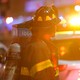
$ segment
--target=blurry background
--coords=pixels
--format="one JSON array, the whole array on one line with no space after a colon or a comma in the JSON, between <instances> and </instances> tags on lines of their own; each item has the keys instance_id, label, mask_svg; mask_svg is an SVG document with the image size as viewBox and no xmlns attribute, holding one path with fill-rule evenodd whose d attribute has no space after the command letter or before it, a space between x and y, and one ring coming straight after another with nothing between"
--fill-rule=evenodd
<instances>
[{"instance_id":1,"label":"blurry background","mask_svg":"<svg viewBox=\"0 0 80 80\"><path fill-rule=\"evenodd\" d=\"M58 9L59 13L59 17L62 21L61 22L58 26L60 27L58 27L58 31L61 30L66 30L70 27L68 26L75 26L74 22L78 25L76 26L80 26L80 22L78 22L80 17L80 0L0 0L0 41L5 42L3 43L8 43L10 41L10 37L13 23L14 24L18 24L23 22L26 21L30 20L34 14L34 13L40 6L45 5L49 5L54 4Z\"/></svg>"}]
</instances>

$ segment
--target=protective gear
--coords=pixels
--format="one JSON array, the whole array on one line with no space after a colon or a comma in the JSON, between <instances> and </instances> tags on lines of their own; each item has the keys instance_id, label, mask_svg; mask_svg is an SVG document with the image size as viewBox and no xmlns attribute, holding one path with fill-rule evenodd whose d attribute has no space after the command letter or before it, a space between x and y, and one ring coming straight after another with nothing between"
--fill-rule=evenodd
<instances>
[{"instance_id":1,"label":"protective gear","mask_svg":"<svg viewBox=\"0 0 80 80\"><path fill-rule=\"evenodd\" d=\"M10 46L10 50L13 54L14 52L19 53L20 51L20 45L17 43L13 43L15 44L11 44Z\"/></svg>"},{"instance_id":2,"label":"protective gear","mask_svg":"<svg viewBox=\"0 0 80 80\"><path fill-rule=\"evenodd\" d=\"M4 44L0 43L0 63L5 63L7 54L8 49Z\"/></svg>"},{"instance_id":3,"label":"protective gear","mask_svg":"<svg viewBox=\"0 0 80 80\"><path fill-rule=\"evenodd\" d=\"M20 42L22 52L21 50L21 56L20 63L18 68L19 70L17 71L19 74L17 78L17 80L55 80L55 75L54 64L52 60L52 52L47 44L43 39L38 37L39 35L39 34L42 34L43 36L42 31L43 30L42 28L44 28L47 29L43 31L44 32L49 31L49 32L53 32L56 33L52 30L54 29L54 25L58 24L59 20L58 22L59 18L56 15L55 11L51 8L53 7L49 7L43 6L37 10L33 19L33 20L30 21L30 26L32 33L32 34L31 38L28 43L27 40L22 40L25 42L21 43L23 42ZM25 24L24 26L26 26ZM40 33L38 34L36 33ZM24 43L24 47L23 45ZM50 27L50 30L49 29ZM38 36L35 36L36 35ZM22 48L23 47L25 48Z\"/></svg>"},{"instance_id":4,"label":"protective gear","mask_svg":"<svg viewBox=\"0 0 80 80\"><path fill-rule=\"evenodd\" d=\"M59 20L57 13L56 15L56 9L55 9L51 7L43 6L39 8L36 12L33 18L33 20L34 24L32 25L36 26L37 24L38 28L40 25L41 28L41 26L44 27L49 27L46 25L49 25L50 28L50 25L48 24L51 24L55 25L59 23L60 22L60 18ZM38 26L38 25L39 25L39 26Z\"/></svg>"},{"instance_id":5,"label":"protective gear","mask_svg":"<svg viewBox=\"0 0 80 80\"><path fill-rule=\"evenodd\" d=\"M24 55L22 57L21 64L20 62L21 66L19 79L16 80L50 80L48 79L52 80L56 80L54 79L55 77L55 72L53 67L54 65L51 60L51 54L49 49L46 43L42 40L35 41L33 39L31 42L27 44L26 48L24 49L25 51Z\"/></svg>"},{"instance_id":6,"label":"protective gear","mask_svg":"<svg viewBox=\"0 0 80 80\"><path fill-rule=\"evenodd\" d=\"M5 72L7 72L7 75L5 75L6 79L7 80L12 80L16 77L17 73L16 72L17 68L20 58L20 50L21 52L20 45L18 43L15 43L11 44L9 48L9 52L7 58L7 62Z\"/></svg>"},{"instance_id":7,"label":"protective gear","mask_svg":"<svg viewBox=\"0 0 80 80\"><path fill-rule=\"evenodd\" d=\"M18 43L14 43L12 44L11 44L9 48L9 52L8 57L9 57L16 60L20 58L20 55L21 47Z\"/></svg>"}]
</instances>

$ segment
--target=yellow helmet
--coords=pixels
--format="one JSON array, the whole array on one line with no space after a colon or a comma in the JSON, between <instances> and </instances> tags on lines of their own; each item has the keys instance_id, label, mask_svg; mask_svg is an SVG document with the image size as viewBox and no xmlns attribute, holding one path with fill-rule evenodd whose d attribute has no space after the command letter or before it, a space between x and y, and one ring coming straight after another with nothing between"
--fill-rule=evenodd
<instances>
[{"instance_id":1,"label":"yellow helmet","mask_svg":"<svg viewBox=\"0 0 80 80\"><path fill-rule=\"evenodd\" d=\"M58 17L56 12L57 10L52 7L44 6L41 7L36 11L34 16L33 19L34 24L33 25L38 26L42 27L41 26L45 27L46 26L47 28L47 24L51 24L55 25L59 23L60 21L60 19Z\"/></svg>"}]
</instances>

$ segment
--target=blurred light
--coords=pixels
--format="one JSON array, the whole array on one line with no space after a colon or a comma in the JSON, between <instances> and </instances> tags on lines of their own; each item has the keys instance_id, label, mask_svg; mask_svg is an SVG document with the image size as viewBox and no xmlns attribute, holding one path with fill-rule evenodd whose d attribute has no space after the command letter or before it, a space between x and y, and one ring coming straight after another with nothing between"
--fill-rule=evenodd
<instances>
[{"instance_id":1,"label":"blurred light","mask_svg":"<svg viewBox=\"0 0 80 80\"><path fill-rule=\"evenodd\" d=\"M76 66L75 62L74 64L71 65Z\"/></svg>"},{"instance_id":2,"label":"blurred light","mask_svg":"<svg viewBox=\"0 0 80 80\"><path fill-rule=\"evenodd\" d=\"M6 23L9 24L13 22L13 18L11 17L7 17L6 19Z\"/></svg>"},{"instance_id":3,"label":"blurred light","mask_svg":"<svg viewBox=\"0 0 80 80\"><path fill-rule=\"evenodd\" d=\"M75 34L80 34L80 31L75 31Z\"/></svg>"},{"instance_id":4,"label":"blurred light","mask_svg":"<svg viewBox=\"0 0 80 80\"><path fill-rule=\"evenodd\" d=\"M74 7L75 11L80 11L80 5L77 5Z\"/></svg>"},{"instance_id":5,"label":"blurred light","mask_svg":"<svg viewBox=\"0 0 80 80\"><path fill-rule=\"evenodd\" d=\"M66 70L67 66L68 65L59 65L59 71L63 71Z\"/></svg>"},{"instance_id":6,"label":"blurred light","mask_svg":"<svg viewBox=\"0 0 80 80\"><path fill-rule=\"evenodd\" d=\"M4 23L3 22L1 18L0 20L0 24Z\"/></svg>"},{"instance_id":7,"label":"blurred light","mask_svg":"<svg viewBox=\"0 0 80 80\"><path fill-rule=\"evenodd\" d=\"M80 70L78 71L79 73L80 71Z\"/></svg>"},{"instance_id":8,"label":"blurred light","mask_svg":"<svg viewBox=\"0 0 80 80\"><path fill-rule=\"evenodd\" d=\"M63 24L64 29L67 25L68 24Z\"/></svg>"},{"instance_id":9,"label":"blurred light","mask_svg":"<svg viewBox=\"0 0 80 80\"><path fill-rule=\"evenodd\" d=\"M61 19L60 25L61 24L65 24L66 22L66 21L63 16L58 17Z\"/></svg>"},{"instance_id":10,"label":"blurred light","mask_svg":"<svg viewBox=\"0 0 80 80\"><path fill-rule=\"evenodd\" d=\"M66 53L63 51L59 54L62 56Z\"/></svg>"},{"instance_id":11,"label":"blurred light","mask_svg":"<svg viewBox=\"0 0 80 80\"><path fill-rule=\"evenodd\" d=\"M80 80L80 78L76 79L79 80Z\"/></svg>"},{"instance_id":12,"label":"blurred light","mask_svg":"<svg viewBox=\"0 0 80 80\"><path fill-rule=\"evenodd\" d=\"M79 75L80 77L80 72Z\"/></svg>"},{"instance_id":13,"label":"blurred light","mask_svg":"<svg viewBox=\"0 0 80 80\"><path fill-rule=\"evenodd\" d=\"M27 1L25 4L25 11L28 12L33 12L37 10L37 9L43 5L43 0L29 0L31 1Z\"/></svg>"},{"instance_id":14,"label":"blurred light","mask_svg":"<svg viewBox=\"0 0 80 80\"><path fill-rule=\"evenodd\" d=\"M66 47L62 46L60 48L60 54L61 56L65 54L65 48Z\"/></svg>"},{"instance_id":15,"label":"blurred light","mask_svg":"<svg viewBox=\"0 0 80 80\"><path fill-rule=\"evenodd\" d=\"M3 68L5 69L6 67L4 64Z\"/></svg>"},{"instance_id":16,"label":"blurred light","mask_svg":"<svg viewBox=\"0 0 80 80\"><path fill-rule=\"evenodd\" d=\"M80 16L76 15L78 16L71 17L69 21L69 23L71 26L78 27L79 26L80 28Z\"/></svg>"},{"instance_id":17,"label":"blurred light","mask_svg":"<svg viewBox=\"0 0 80 80\"><path fill-rule=\"evenodd\" d=\"M63 17L62 16L59 17L62 21Z\"/></svg>"},{"instance_id":18,"label":"blurred light","mask_svg":"<svg viewBox=\"0 0 80 80\"><path fill-rule=\"evenodd\" d=\"M12 29L12 25L11 24L7 24L6 26L9 31L13 30Z\"/></svg>"},{"instance_id":19,"label":"blurred light","mask_svg":"<svg viewBox=\"0 0 80 80\"><path fill-rule=\"evenodd\" d=\"M65 49L64 45L63 47L62 45L60 48L61 51L64 51Z\"/></svg>"},{"instance_id":20,"label":"blurred light","mask_svg":"<svg viewBox=\"0 0 80 80\"><path fill-rule=\"evenodd\" d=\"M72 35L73 33L73 31L70 31L66 32L68 31L64 31L62 32L56 32L56 35L61 34L68 34Z\"/></svg>"}]
</instances>

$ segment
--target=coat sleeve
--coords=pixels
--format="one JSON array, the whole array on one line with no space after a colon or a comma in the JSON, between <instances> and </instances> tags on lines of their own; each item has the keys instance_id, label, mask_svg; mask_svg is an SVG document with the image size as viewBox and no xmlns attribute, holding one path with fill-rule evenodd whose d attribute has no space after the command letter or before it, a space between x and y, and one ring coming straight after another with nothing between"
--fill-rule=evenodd
<instances>
[{"instance_id":1,"label":"coat sleeve","mask_svg":"<svg viewBox=\"0 0 80 80\"><path fill-rule=\"evenodd\" d=\"M40 43L41 44L37 43L37 44L34 43L30 45L26 48L28 49L24 49L26 50L26 54L25 54L23 62L26 62L24 63L26 67L27 66L29 71L29 75L35 79L33 80L54 80L55 73L52 62L51 61L51 57L49 47L48 49L47 45Z\"/></svg>"}]
</instances>

